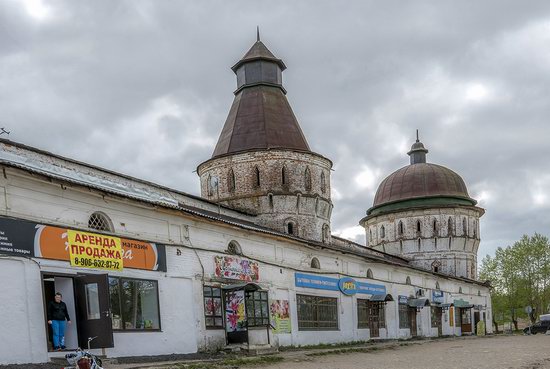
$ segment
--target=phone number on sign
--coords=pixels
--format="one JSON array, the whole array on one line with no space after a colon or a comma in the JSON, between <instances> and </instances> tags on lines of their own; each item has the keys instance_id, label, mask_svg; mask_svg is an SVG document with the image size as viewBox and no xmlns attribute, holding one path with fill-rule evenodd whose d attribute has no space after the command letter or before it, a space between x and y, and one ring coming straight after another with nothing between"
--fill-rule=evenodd
<instances>
[{"instance_id":1,"label":"phone number on sign","mask_svg":"<svg viewBox=\"0 0 550 369\"><path fill-rule=\"evenodd\" d=\"M90 267L108 269L119 269L120 267L120 262L118 261L111 261L92 259L81 257L75 257L74 260L74 265L88 267Z\"/></svg>"}]
</instances>

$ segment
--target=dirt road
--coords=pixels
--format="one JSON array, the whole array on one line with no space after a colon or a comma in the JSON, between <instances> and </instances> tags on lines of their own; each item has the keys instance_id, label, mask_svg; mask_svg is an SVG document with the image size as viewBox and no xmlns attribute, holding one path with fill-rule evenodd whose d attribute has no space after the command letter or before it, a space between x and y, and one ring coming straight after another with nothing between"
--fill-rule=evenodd
<instances>
[{"instance_id":1,"label":"dirt road","mask_svg":"<svg viewBox=\"0 0 550 369\"><path fill-rule=\"evenodd\" d=\"M391 349L365 353L349 353L311 357L306 361L287 361L261 367L267 369L380 369L384 368L399 369L422 369L431 368L462 369L473 368L502 369L506 368L535 369L550 368L550 336L541 334L533 336L505 336L434 341Z\"/></svg>"}]
</instances>

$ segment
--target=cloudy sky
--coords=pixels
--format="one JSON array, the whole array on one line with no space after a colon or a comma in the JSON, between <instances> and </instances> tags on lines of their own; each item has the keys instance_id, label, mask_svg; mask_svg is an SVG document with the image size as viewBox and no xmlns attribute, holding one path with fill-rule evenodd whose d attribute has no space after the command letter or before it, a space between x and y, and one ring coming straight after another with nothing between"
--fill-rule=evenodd
<instances>
[{"instance_id":1,"label":"cloudy sky","mask_svg":"<svg viewBox=\"0 0 550 369\"><path fill-rule=\"evenodd\" d=\"M421 138L430 151L427 160L450 167L463 176L473 197L488 211L482 219L480 258L501 246L511 244L523 234L550 234L550 1L301 1L106 1L0 0L0 125L11 131L10 139L195 194L199 193L196 165L210 157L232 101L236 80L230 68L255 41L255 26L260 25L263 42L289 66L283 75L288 97L313 150L333 160L333 231L364 243L363 231L356 225L370 207L378 184L385 176L408 163L407 150L414 140L414 129L420 129Z\"/></svg>"}]
</instances>

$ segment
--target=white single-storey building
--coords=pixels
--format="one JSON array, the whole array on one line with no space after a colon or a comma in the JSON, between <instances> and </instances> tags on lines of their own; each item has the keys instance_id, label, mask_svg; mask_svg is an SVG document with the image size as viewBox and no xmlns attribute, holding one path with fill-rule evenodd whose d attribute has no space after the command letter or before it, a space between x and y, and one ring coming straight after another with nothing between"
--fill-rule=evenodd
<instances>
[{"instance_id":1,"label":"white single-storey building","mask_svg":"<svg viewBox=\"0 0 550 369\"><path fill-rule=\"evenodd\" d=\"M487 334L492 332L490 286L474 279L423 268L405 257L381 250L383 243L368 247L331 235L330 160L310 151L286 98L280 75L285 66L258 40L244 58L233 67L239 80L235 100L213 157L199 166L202 196L198 197L10 141L0 139L0 296L0 313L6 318L0 331L0 364L46 362L60 352L53 352L46 308L56 292L62 293L72 324L67 326L65 343L68 349L87 346L108 357L179 354L236 346L257 350L289 346L423 336L474 334L478 321L485 321ZM391 222L391 209L384 213L384 222ZM366 230L378 224L367 219Z\"/></svg>"}]
</instances>

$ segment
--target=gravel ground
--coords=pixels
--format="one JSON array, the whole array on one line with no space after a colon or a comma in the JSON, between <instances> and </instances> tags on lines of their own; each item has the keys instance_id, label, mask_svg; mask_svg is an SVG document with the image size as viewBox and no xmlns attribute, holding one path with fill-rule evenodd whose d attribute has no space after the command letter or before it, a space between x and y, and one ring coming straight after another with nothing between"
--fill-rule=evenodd
<instances>
[{"instance_id":1,"label":"gravel ground","mask_svg":"<svg viewBox=\"0 0 550 369\"><path fill-rule=\"evenodd\" d=\"M469 368L502 369L518 368L523 369L550 369L550 335L536 335L534 336L499 336L435 341L366 353L348 353L314 357L306 361L298 360L262 366L265 369L396 369L421 369L432 368L465 369Z\"/></svg>"}]
</instances>

